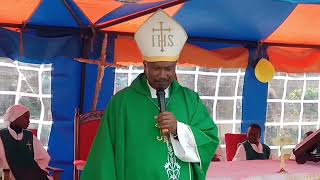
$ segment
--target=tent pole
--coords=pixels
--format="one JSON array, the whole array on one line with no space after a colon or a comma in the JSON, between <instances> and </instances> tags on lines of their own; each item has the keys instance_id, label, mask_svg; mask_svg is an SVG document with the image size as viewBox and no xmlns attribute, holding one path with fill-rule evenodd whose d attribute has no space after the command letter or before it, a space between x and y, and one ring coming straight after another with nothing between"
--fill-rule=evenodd
<instances>
[{"instance_id":1,"label":"tent pole","mask_svg":"<svg viewBox=\"0 0 320 180\"><path fill-rule=\"evenodd\" d=\"M85 93L86 75L86 65L85 63L81 63L81 81L80 98L80 103L79 114L82 114L84 111L84 107ZM82 37L83 43L82 57L86 58L90 57L89 56L90 40L91 39L86 36L84 36Z\"/></svg>"}]
</instances>

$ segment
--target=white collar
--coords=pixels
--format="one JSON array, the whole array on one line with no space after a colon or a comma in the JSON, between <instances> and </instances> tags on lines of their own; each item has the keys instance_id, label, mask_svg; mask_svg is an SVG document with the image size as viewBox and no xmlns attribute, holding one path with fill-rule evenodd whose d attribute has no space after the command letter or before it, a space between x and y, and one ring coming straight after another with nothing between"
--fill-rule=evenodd
<instances>
[{"instance_id":1,"label":"white collar","mask_svg":"<svg viewBox=\"0 0 320 180\"><path fill-rule=\"evenodd\" d=\"M18 140L22 140L23 136L23 131L22 129L21 133L17 134L14 130L9 127L11 126L8 126L8 129L10 134L14 139Z\"/></svg>"},{"instance_id":2,"label":"white collar","mask_svg":"<svg viewBox=\"0 0 320 180\"><path fill-rule=\"evenodd\" d=\"M147 82L148 86L150 90L151 96L153 98L157 98L156 91L153 87L152 88L147 80ZM169 98L169 88L170 86L166 88L165 91L165 98Z\"/></svg>"}]
</instances>

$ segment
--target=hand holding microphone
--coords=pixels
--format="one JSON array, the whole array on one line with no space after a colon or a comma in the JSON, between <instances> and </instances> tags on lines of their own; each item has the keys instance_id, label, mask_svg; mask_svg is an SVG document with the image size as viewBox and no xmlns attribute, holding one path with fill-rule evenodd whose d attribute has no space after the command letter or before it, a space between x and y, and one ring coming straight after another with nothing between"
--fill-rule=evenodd
<instances>
[{"instance_id":1,"label":"hand holding microphone","mask_svg":"<svg viewBox=\"0 0 320 180\"><path fill-rule=\"evenodd\" d=\"M177 130L177 122L175 118L171 112L161 112L158 117L157 119L159 128L161 129L163 135L169 135L170 133L175 134L176 134Z\"/></svg>"},{"instance_id":2,"label":"hand holding microphone","mask_svg":"<svg viewBox=\"0 0 320 180\"><path fill-rule=\"evenodd\" d=\"M159 127L161 130L163 135L168 135L171 133L176 134L177 130L177 122L175 118L171 112L166 112L165 101L165 93L163 89L157 90L157 93L156 93L158 100L160 109L160 113L157 119Z\"/></svg>"}]
</instances>

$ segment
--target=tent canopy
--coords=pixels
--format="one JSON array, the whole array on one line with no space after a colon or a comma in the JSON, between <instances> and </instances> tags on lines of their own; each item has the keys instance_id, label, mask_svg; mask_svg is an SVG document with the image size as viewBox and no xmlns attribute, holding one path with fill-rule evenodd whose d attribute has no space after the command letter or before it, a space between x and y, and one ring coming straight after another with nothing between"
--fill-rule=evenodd
<instances>
[{"instance_id":1,"label":"tent canopy","mask_svg":"<svg viewBox=\"0 0 320 180\"><path fill-rule=\"evenodd\" d=\"M6 0L1 2L0 13L0 26L30 28L53 28L79 30L90 29L131 33L135 32L140 25L149 15L145 15L154 11L159 8L173 7L165 10L171 15L180 23L185 27L190 38L216 39L230 41L258 41L272 43L281 43L299 45L320 45L320 35L316 27L320 27L320 5L314 4L301 4L291 3L287 1L275 0L256 1L254 0L241 1L233 0L217 1L207 0L196 1L174 0L131 0L125 1L107 0L103 1L93 0L71 0L57 1L42 0L14 1ZM306 1L313 3L316 1Z\"/></svg>"}]
</instances>

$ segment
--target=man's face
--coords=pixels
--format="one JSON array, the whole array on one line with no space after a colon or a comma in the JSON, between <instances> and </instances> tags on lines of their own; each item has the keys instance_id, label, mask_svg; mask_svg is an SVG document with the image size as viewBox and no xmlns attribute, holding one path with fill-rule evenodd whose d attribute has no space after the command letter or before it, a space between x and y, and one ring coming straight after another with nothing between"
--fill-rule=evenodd
<instances>
[{"instance_id":1,"label":"man's face","mask_svg":"<svg viewBox=\"0 0 320 180\"><path fill-rule=\"evenodd\" d=\"M247 138L249 142L254 144L259 142L260 134L260 130L257 128L253 128L249 127L247 135Z\"/></svg>"},{"instance_id":2,"label":"man's face","mask_svg":"<svg viewBox=\"0 0 320 180\"><path fill-rule=\"evenodd\" d=\"M157 90L160 89L166 89L172 82L175 78L176 76L175 72L176 66L176 62L164 62L166 61L160 62L148 62L144 61L144 65L145 73L149 82L150 86Z\"/></svg>"},{"instance_id":3,"label":"man's face","mask_svg":"<svg viewBox=\"0 0 320 180\"><path fill-rule=\"evenodd\" d=\"M12 126L24 129L27 129L29 125L30 121L29 118L30 120L30 113L29 111L25 113L22 116L18 117L15 121L11 123Z\"/></svg>"}]
</instances>

